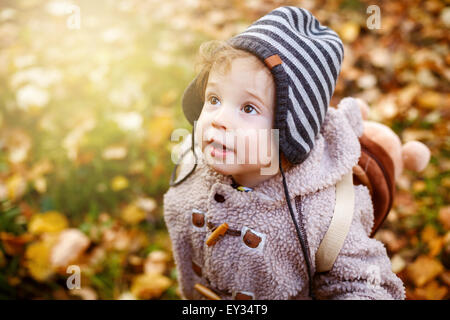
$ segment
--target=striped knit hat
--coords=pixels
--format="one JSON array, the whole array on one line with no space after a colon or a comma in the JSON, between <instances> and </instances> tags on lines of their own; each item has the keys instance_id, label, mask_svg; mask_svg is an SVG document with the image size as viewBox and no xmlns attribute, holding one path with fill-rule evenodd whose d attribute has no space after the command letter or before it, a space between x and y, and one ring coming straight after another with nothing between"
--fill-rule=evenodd
<instances>
[{"instance_id":1,"label":"striped knit hat","mask_svg":"<svg viewBox=\"0 0 450 320\"><path fill-rule=\"evenodd\" d=\"M304 161L312 149L325 117L331 97L334 91L344 54L343 44L338 35L328 27L322 26L316 18L306 9L289 6L277 8L256 21L241 33L228 40L233 47L247 51L259 57L271 71L275 81L276 91L276 106L274 128L279 129L279 142L280 150L292 164L298 164ZM204 101L195 88L195 78L184 92L182 104L185 115L192 125L200 115Z\"/></svg>"}]
</instances>

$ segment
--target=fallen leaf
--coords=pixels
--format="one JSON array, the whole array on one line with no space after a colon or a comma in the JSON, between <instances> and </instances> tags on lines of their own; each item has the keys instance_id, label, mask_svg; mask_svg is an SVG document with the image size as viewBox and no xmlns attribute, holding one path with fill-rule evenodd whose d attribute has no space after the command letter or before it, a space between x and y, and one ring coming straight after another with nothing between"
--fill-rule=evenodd
<instances>
[{"instance_id":1,"label":"fallen leaf","mask_svg":"<svg viewBox=\"0 0 450 320\"><path fill-rule=\"evenodd\" d=\"M426 286L419 288L415 288L414 292L416 296L416 297L420 298L424 300L441 300L447 295L448 291L447 287L442 286L436 281L430 281Z\"/></svg>"},{"instance_id":2,"label":"fallen leaf","mask_svg":"<svg viewBox=\"0 0 450 320\"><path fill-rule=\"evenodd\" d=\"M417 100L419 105L424 108L429 109L435 109L439 107L443 107L444 103L445 103L445 99L439 92L433 91L426 91L417 96Z\"/></svg>"},{"instance_id":3,"label":"fallen leaf","mask_svg":"<svg viewBox=\"0 0 450 320\"><path fill-rule=\"evenodd\" d=\"M64 230L68 225L68 218L59 212L55 211L47 211L49 212L34 214L31 218L28 227L29 232L36 234L41 234L47 232L58 232Z\"/></svg>"},{"instance_id":4,"label":"fallen leaf","mask_svg":"<svg viewBox=\"0 0 450 320\"><path fill-rule=\"evenodd\" d=\"M356 40L357 39L360 32L360 26L356 23L352 21L347 21L349 22L344 23L339 30L339 34L344 42L346 42L350 43Z\"/></svg>"},{"instance_id":5,"label":"fallen leaf","mask_svg":"<svg viewBox=\"0 0 450 320\"><path fill-rule=\"evenodd\" d=\"M138 207L137 205L133 204L128 204L121 212L121 218L126 222L132 225L138 224L146 218L146 212Z\"/></svg>"},{"instance_id":6,"label":"fallen leaf","mask_svg":"<svg viewBox=\"0 0 450 320\"><path fill-rule=\"evenodd\" d=\"M94 289L93 289L89 287L84 287L86 288L74 289L69 290L69 292L71 295L75 295L79 296L84 300L96 300L98 299L97 294Z\"/></svg>"},{"instance_id":7,"label":"fallen leaf","mask_svg":"<svg viewBox=\"0 0 450 320\"><path fill-rule=\"evenodd\" d=\"M127 188L129 185L128 179L126 177L122 176L115 176L111 181L111 187L113 191L120 191Z\"/></svg>"},{"instance_id":8,"label":"fallen leaf","mask_svg":"<svg viewBox=\"0 0 450 320\"><path fill-rule=\"evenodd\" d=\"M421 233L421 237L422 241L426 243L429 249L429 255L432 257L437 256L440 252L441 251L444 244L444 238L439 236L436 229L431 225L427 225L422 231Z\"/></svg>"},{"instance_id":9,"label":"fallen leaf","mask_svg":"<svg viewBox=\"0 0 450 320\"><path fill-rule=\"evenodd\" d=\"M446 271L442 273L439 277L442 281L444 283L449 287L450 287L450 271L446 270Z\"/></svg>"},{"instance_id":10,"label":"fallen leaf","mask_svg":"<svg viewBox=\"0 0 450 320\"><path fill-rule=\"evenodd\" d=\"M42 240L29 244L26 249L25 254L25 265L29 273L35 280L40 281L45 281L55 273L50 263L50 254L52 245L56 242L56 238L48 237Z\"/></svg>"},{"instance_id":11,"label":"fallen leaf","mask_svg":"<svg viewBox=\"0 0 450 320\"><path fill-rule=\"evenodd\" d=\"M73 228L74 229L67 229L63 231L59 234L58 242L52 247L50 259L52 266L56 268L67 267L71 263L77 259L86 249L89 246L90 242L89 238L81 231Z\"/></svg>"},{"instance_id":12,"label":"fallen leaf","mask_svg":"<svg viewBox=\"0 0 450 320\"><path fill-rule=\"evenodd\" d=\"M5 232L0 232L0 238L2 242L5 252L9 255L19 255L23 253L26 244L32 240L34 236L28 233L27 233L17 236L13 234Z\"/></svg>"},{"instance_id":13,"label":"fallen leaf","mask_svg":"<svg viewBox=\"0 0 450 320\"><path fill-rule=\"evenodd\" d=\"M158 250L150 253L149 254L144 264L144 273L148 274L153 273L163 274L165 272L169 258L168 254L163 251Z\"/></svg>"},{"instance_id":14,"label":"fallen leaf","mask_svg":"<svg viewBox=\"0 0 450 320\"><path fill-rule=\"evenodd\" d=\"M407 274L409 279L418 287L422 286L433 279L444 271L443 267L439 260L426 256L419 256L412 264L407 267Z\"/></svg>"},{"instance_id":15,"label":"fallen leaf","mask_svg":"<svg viewBox=\"0 0 450 320\"><path fill-rule=\"evenodd\" d=\"M21 175L19 174L14 174L14 175L10 177L6 180L7 192L9 199L13 200L13 201L17 200L23 196L25 194L27 185L26 179Z\"/></svg>"},{"instance_id":16,"label":"fallen leaf","mask_svg":"<svg viewBox=\"0 0 450 320\"><path fill-rule=\"evenodd\" d=\"M146 299L159 298L163 292L167 290L170 286L172 282L169 278L157 273L145 273L147 274L138 275L133 279L130 291L133 295L139 299Z\"/></svg>"},{"instance_id":17,"label":"fallen leaf","mask_svg":"<svg viewBox=\"0 0 450 320\"><path fill-rule=\"evenodd\" d=\"M438 218L445 230L450 230L450 206L444 206L446 207L442 207L439 209L439 213Z\"/></svg>"}]
</instances>

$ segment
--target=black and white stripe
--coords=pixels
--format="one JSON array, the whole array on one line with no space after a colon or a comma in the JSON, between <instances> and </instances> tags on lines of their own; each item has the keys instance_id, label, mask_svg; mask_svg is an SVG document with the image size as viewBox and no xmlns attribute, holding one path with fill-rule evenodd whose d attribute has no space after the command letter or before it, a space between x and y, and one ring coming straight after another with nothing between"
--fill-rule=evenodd
<instances>
[{"instance_id":1,"label":"black and white stripe","mask_svg":"<svg viewBox=\"0 0 450 320\"><path fill-rule=\"evenodd\" d=\"M282 92L288 96L286 108L279 107L277 112L284 112L284 115L278 115L277 119L285 123L276 123L277 128L285 128L286 132L280 134L280 137L284 137L289 141L280 141L280 147L290 162L297 163L303 161L314 146L314 142L324 120L332 94L333 94L343 59L344 53L342 41L334 31L320 23L308 10L300 8L287 6L288 7L279 7L256 21L244 31L231 39L230 42L240 48L248 50L264 59L271 55L278 54L282 61L281 69L288 77L287 89ZM274 75L281 70L271 70Z\"/></svg>"}]
</instances>

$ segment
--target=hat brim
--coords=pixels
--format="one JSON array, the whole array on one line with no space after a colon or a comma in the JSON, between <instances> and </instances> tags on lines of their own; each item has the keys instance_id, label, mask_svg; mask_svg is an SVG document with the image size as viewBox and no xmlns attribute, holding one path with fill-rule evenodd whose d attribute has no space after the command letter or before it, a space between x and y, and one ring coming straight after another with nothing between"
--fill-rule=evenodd
<instances>
[{"instance_id":1,"label":"hat brim","mask_svg":"<svg viewBox=\"0 0 450 320\"><path fill-rule=\"evenodd\" d=\"M187 120L193 125L194 121L198 120L201 113L204 102L202 96L201 96L196 84L198 80L199 75L197 75L190 83L183 93L182 102L182 106L183 112Z\"/></svg>"}]
</instances>

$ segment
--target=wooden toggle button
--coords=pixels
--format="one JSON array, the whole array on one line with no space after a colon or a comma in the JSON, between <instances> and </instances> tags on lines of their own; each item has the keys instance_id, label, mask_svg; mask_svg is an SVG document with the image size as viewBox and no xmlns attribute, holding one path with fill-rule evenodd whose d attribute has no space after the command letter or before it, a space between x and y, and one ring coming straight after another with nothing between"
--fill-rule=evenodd
<instances>
[{"instance_id":1,"label":"wooden toggle button","mask_svg":"<svg viewBox=\"0 0 450 320\"><path fill-rule=\"evenodd\" d=\"M235 296L235 300L253 300L253 296L252 295L240 292L237 292Z\"/></svg>"},{"instance_id":2,"label":"wooden toggle button","mask_svg":"<svg viewBox=\"0 0 450 320\"><path fill-rule=\"evenodd\" d=\"M225 234L229 227L227 223L223 223L217 227L211 234L206 241L206 244L209 246L216 244L219 239L219 237L225 235Z\"/></svg>"},{"instance_id":3,"label":"wooden toggle button","mask_svg":"<svg viewBox=\"0 0 450 320\"><path fill-rule=\"evenodd\" d=\"M194 288L204 296L209 299L212 300L221 300L221 298L215 293L210 289L198 283L197 282L194 286Z\"/></svg>"},{"instance_id":4,"label":"wooden toggle button","mask_svg":"<svg viewBox=\"0 0 450 320\"><path fill-rule=\"evenodd\" d=\"M260 237L249 230L248 229L243 238L244 242L248 247L253 248L257 248L262 240L261 237Z\"/></svg>"}]
</instances>

